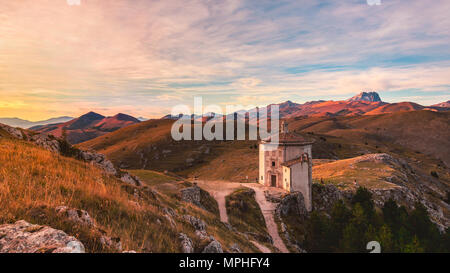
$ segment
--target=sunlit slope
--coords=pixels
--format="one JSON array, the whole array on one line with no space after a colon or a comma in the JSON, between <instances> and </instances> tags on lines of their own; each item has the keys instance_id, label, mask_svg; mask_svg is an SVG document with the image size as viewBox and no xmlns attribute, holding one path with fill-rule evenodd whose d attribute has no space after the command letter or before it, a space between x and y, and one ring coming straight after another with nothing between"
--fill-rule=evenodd
<instances>
[{"instance_id":1,"label":"sunlit slope","mask_svg":"<svg viewBox=\"0 0 450 273\"><path fill-rule=\"evenodd\" d=\"M182 183L177 179L160 173L144 178L148 186L140 187L132 186L105 174L94 166L71 158L67 158L42 149L30 143L10 138L6 132L0 130L0 224L13 222L23 219L35 224L48 225L57 229L61 229L81 240L85 245L88 252L99 252L110 251L101 247L98 235L90 229L70 224L55 213L55 208L62 205L87 211L100 229L105 231L109 236L120 238L125 249L147 252L180 252L179 233L186 233L193 241L196 251L201 251L204 244L195 234L194 228L188 223L182 220L182 215L187 214L202 218L207 224L207 232L221 242L225 251L233 243L238 243L242 250L252 252L258 250L242 236L229 231L221 222L217 214L182 201L179 196L179 191L189 185ZM153 191L152 184L163 182L171 186L169 191L161 190ZM173 225L167 218L165 208L172 208L180 217L174 217Z\"/></svg>"}]
</instances>

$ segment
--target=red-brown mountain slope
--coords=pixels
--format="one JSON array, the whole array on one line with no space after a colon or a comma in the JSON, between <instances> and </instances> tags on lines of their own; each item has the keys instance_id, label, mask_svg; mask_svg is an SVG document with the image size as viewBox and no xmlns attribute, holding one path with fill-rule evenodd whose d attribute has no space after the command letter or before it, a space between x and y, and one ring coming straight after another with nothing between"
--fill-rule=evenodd
<instances>
[{"instance_id":1,"label":"red-brown mountain slope","mask_svg":"<svg viewBox=\"0 0 450 273\"><path fill-rule=\"evenodd\" d=\"M68 122L35 127L31 128L33 130L39 132L44 132L58 137L62 136L64 132L69 143L75 144L83 142L133 124L139 123L140 121L132 116L126 115L121 113L111 117L107 117L93 112L88 113Z\"/></svg>"}]
</instances>

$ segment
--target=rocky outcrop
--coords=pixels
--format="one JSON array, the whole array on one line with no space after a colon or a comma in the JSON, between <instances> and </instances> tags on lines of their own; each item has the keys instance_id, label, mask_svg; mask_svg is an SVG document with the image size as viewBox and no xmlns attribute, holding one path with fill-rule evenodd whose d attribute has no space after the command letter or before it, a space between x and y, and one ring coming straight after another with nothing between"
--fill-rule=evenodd
<instances>
[{"instance_id":1,"label":"rocky outcrop","mask_svg":"<svg viewBox=\"0 0 450 273\"><path fill-rule=\"evenodd\" d=\"M108 174L118 177L121 181L131 185L137 186L141 186L142 182L136 177L115 167L113 163L107 159L105 155L98 153L90 151L80 151L80 158L85 161L90 163L101 169Z\"/></svg>"},{"instance_id":2,"label":"rocky outcrop","mask_svg":"<svg viewBox=\"0 0 450 273\"><path fill-rule=\"evenodd\" d=\"M230 246L229 248L231 253L242 253L242 252L238 244L235 243L231 245Z\"/></svg>"},{"instance_id":3,"label":"rocky outcrop","mask_svg":"<svg viewBox=\"0 0 450 273\"><path fill-rule=\"evenodd\" d=\"M203 249L202 253L223 253L223 250L221 245L218 241L214 240L213 240Z\"/></svg>"},{"instance_id":4,"label":"rocky outcrop","mask_svg":"<svg viewBox=\"0 0 450 273\"><path fill-rule=\"evenodd\" d=\"M350 198L352 193L344 193L340 191L337 187L331 184L324 185L318 184L313 184L312 188L313 210L325 212L325 213L330 212L334 205L337 201L345 198L346 197Z\"/></svg>"},{"instance_id":5,"label":"rocky outcrop","mask_svg":"<svg viewBox=\"0 0 450 273\"><path fill-rule=\"evenodd\" d=\"M191 224L195 229L197 231L204 231L206 228L206 223L202 220L190 215L183 215L183 219L187 222Z\"/></svg>"},{"instance_id":6,"label":"rocky outcrop","mask_svg":"<svg viewBox=\"0 0 450 273\"><path fill-rule=\"evenodd\" d=\"M47 226L34 225L22 220L13 224L0 225L0 253L84 253L85 251L84 245L74 237L68 235L64 232L60 230L57 230Z\"/></svg>"},{"instance_id":7,"label":"rocky outcrop","mask_svg":"<svg viewBox=\"0 0 450 273\"><path fill-rule=\"evenodd\" d=\"M24 139L24 134L23 136L22 130L18 129L19 128L14 128L7 125L1 124L0 122L0 129L4 130L5 131L13 137L19 139Z\"/></svg>"},{"instance_id":8,"label":"rocky outcrop","mask_svg":"<svg viewBox=\"0 0 450 273\"><path fill-rule=\"evenodd\" d=\"M37 134L29 136L28 140L45 149L55 153L59 153L61 149L60 142L52 136L44 134Z\"/></svg>"},{"instance_id":9,"label":"rocky outcrop","mask_svg":"<svg viewBox=\"0 0 450 273\"><path fill-rule=\"evenodd\" d=\"M207 224L202 220L193 216L189 215L183 215L182 218L185 222L191 225L195 230L195 235L201 240L212 241L216 239L214 237L209 235L206 230L207 226Z\"/></svg>"},{"instance_id":10,"label":"rocky outcrop","mask_svg":"<svg viewBox=\"0 0 450 273\"><path fill-rule=\"evenodd\" d=\"M194 249L192 240L185 234L184 233L180 233L179 235L180 245L182 253L194 253Z\"/></svg>"},{"instance_id":11,"label":"rocky outcrop","mask_svg":"<svg viewBox=\"0 0 450 273\"><path fill-rule=\"evenodd\" d=\"M80 151L80 158L85 161L90 163L98 167L103 170L107 173L112 175L116 175L118 174L118 170L117 170L112 162L106 159L106 157L102 154L97 153L88 151Z\"/></svg>"},{"instance_id":12,"label":"rocky outcrop","mask_svg":"<svg viewBox=\"0 0 450 273\"><path fill-rule=\"evenodd\" d=\"M90 229L93 234L97 234L100 243L104 249L111 251L118 252L122 252L122 244L120 238L114 237L109 237L106 232L98 228L94 220L87 211L78 209L70 208L66 206L60 206L55 208L56 213L57 211L58 216L75 224L76 225L82 226Z\"/></svg>"},{"instance_id":13,"label":"rocky outcrop","mask_svg":"<svg viewBox=\"0 0 450 273\"><path fill-rule=\"evenodd\" d=\"M137 177L125 172L121 174L120 179L121 181L131 185L138 186L142 186L143 184L138 177Z\"/></svg>"},{"instance_id":14,"label":"rocky outcrop","mask_svg":"<svg viewBox=\"0 0 450 273\"><path fill-rule=\"evenodd\" d=\"M11 137L32 142L37 145L43 148L52 152L59 153L60 151L60 142L54 137L50 135L44 134L37 134L26 130L22 130L18 128L14 128L0 123L0 128L7 132Z\"/></svg>"},{"instance_id":15,"label":"rocky outcrop","mask_svg":"<svg viewBox=\"0 0 450 273\"><path fill-rule=\"evenodd\" d=\"M442 207L446 207L450 211L450 206L442 201L439 206L427 199L423 193L425 189L414 189L410 183L398 183L398 187L385 189L368 189L372 194L372 198L376 206L380 208L384 206L384 203L390 199L392 199L398 203L396 204L403 205L409 209L414 209L416 203L419 202L424 205L428 212L431 220L435 223L442 232L450 226L450 222L444 213ZM342 191L332 184L323 185L319 184L313 184L312 190L313 204L313 209L317 211L321 211L327 214L331 211L335 203L339 200L350 201L354 193L353 191ZM389 155L383 154L377 154L375 160L393 160ZM394 161L408 168L407 164L400 161Z\"/></svg>"},{"instance_id":16,"label":"rocky outcrop","mask_svg":"<svg viewBox=\"0 0 450 273\"><path fill-rule=\"evenodd\" d=\"M201 202L201 188L196 185L181 190L181 197L182 201L188 202L193 204L199 207L202 207Z\"/></svg>"},{"instance_id":17,"label":"rocky outcrop","mask_svg":"<svg viewBox=\"0 0 450 273\"><path fill-rule=\"evenodd\" d=\"M112 250L116 252L122 252L122 244L120 238L116 237L110 237L105 234L107 233L103 231L99 231L103 234L102 235L99 240L101 244L105 249Z\"/></svg>"},{"instance_id":18,"label":"rocky outcrop","mask_svg":"<svg viewBox=\"0 0 450 273\"><path fill-rule=\"evenodd\" d=\"M370 190L373 196L373 199L376 206L380 207L384 206L384 203L390 199L393 199L398 204L403 205L410 209L414 208L416 203L419 202L426 208L431 220L435 223L440 231L443 232L450 226L450 220L445 215L443 211L443 207L446 207L447 210L450 210L450 206L444 202L440 202L440 206L436 205L437 204L431 202L427 199L423 197L423 194L419 194L416 192L406 187L398 187L398 188L383 190Z\"/></svg>"},{"instance_id":19,"label":"rocky outcrop","mask_svg":"<svg viewBox=\"0 0 450 273\"><path fill-rule=\"evenodd\" d=\"M307 209L306 209L303 195L299 192L295 192L285 195L281 200L281 201L276 209L279 214L283 216L292 215L296 215L300 216L305 217L308 215Z\"/></svg>"},{"instance_id":20,"label":"rocky outcrop","mask_svg":"<svg viewBox=\"0 0 450 273\"><path fill-rule=\"evenodd\" d=\"M77 224L78 224L91 228L93 228L95 225L93 220L87 212L83 210L77 209L68 208L67 206L60 206L56 208L55 207L56 212L61 216Z\"/></svg>"}]
</instances>

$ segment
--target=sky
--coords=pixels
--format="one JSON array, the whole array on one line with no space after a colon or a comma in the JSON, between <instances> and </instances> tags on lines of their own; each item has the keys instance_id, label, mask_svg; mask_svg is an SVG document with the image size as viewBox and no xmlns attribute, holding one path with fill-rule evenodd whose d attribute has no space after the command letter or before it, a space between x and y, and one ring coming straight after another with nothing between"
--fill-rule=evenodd
<instances>
[{"instance_id":1,"label":"sky","mask_svg":"<svg viewBox=\"0 0 450 273\"><path fill-rule=\"evenodd\" d=\"M362 91L377 91L383 100L390 102L411 101L427 105L450 100L450 0L344 0L340 1L226 0L80 0L80 5L68 5L72 0L0 0L0 117L18 117L31 120L37 120L66 115L78 116L89 111L95 111L105 115L113 115L120 112L149 118L162 116L171 112L172 107L179 104L193 105L194 96L202 96L204 105L265 105L289 100L300 103L313 100L337 100L346 99Z\"/></svg>"}]
</instances>

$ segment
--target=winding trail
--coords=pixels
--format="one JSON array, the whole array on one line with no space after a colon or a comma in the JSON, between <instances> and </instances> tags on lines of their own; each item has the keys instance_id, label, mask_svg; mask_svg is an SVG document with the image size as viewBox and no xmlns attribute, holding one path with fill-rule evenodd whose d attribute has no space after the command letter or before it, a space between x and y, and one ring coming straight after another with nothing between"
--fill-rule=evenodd
<instances>
[{"instance_id":1,"label":"winding trail","mask_svg":"<svg viewBox=\"0 0 450 273\"><path fill-rule=\"evenodd\" d=\"M289 252L279 234L277 225L274 219L274 213L276 208L276 204L267 201L264 194L264 190L268 189L273 190L278 190L273 188L268 188L256 183L237 183L222 181L211 181L197 180L196 183L205 190L207 191L214 197L218 204L220 216L220 220L225 223L229 223L227 214L225 197L230 194L235 190L243 186L255 190L255 198L263 214L268 232L273 240L273 244L281 253L289 253ZM262 253L271 253L270 249L263 245L255 241L251 241Z\"/></svg>"},{"instance_id":2,"label":"winding trail","mask_svg":"<svg viewBox=\"0 0 450 273\"><path fill-rule=\"evenodd\" d=\"M273 238L273 244L280 252L285 253L289 253L288 249L281 238L279 234L278 227L274 219L274 215L276 207L276 204L273 203L266 200L264 192L268 188L256 183L245 184L246 187L251 188L255 191L255 198L260 207L264 217L269 235ZM270 188L271 191L276 189Z\"/></svg>"},{"instance_id":3,"label":"winding trail","mask_svg":"<svg viewBox=\"0 0 450 273\"><path fill-rule=\"evenodd\" d=\"M207 181L199 180L195 181L198 185L208 192L214 197L218 204L220 216L220 220L225 223L229 223L226 208L226 204L225 197L230 194L235 190L241 187L241 183L236 183L220 181Z\"/></svg>"}]
</instances>

